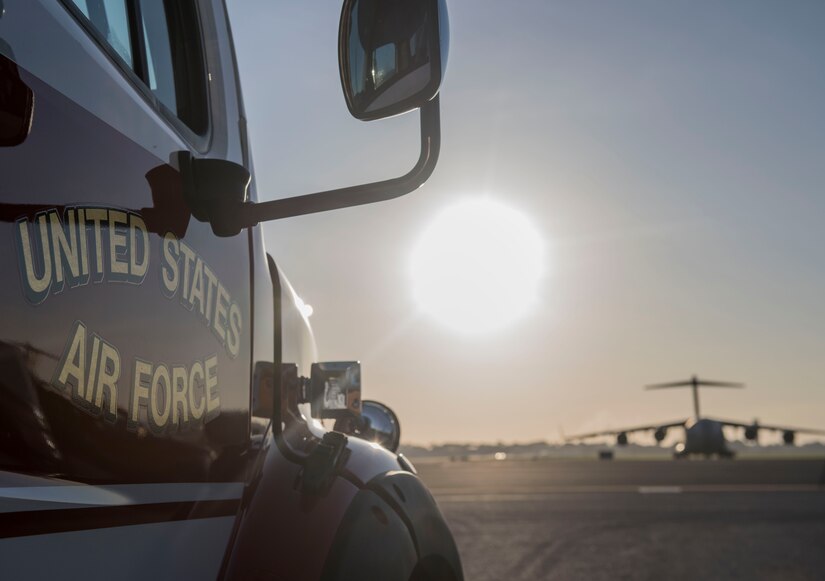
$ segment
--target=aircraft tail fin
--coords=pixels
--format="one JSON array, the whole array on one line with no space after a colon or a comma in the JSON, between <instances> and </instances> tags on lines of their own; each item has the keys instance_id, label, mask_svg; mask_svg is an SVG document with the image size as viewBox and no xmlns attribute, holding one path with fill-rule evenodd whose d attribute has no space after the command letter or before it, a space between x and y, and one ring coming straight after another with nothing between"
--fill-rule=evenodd
<instances>
[{"instance_id":1,"label":"aircraft tail fin","mask_svg":"<svg viewBox=\"0 0 825 581\"><path fill-rule=\"evenodd\" d=\"M694 375L689 380L649 385L644 388L647 390L655 390L672 388L689 387L692 389L693 395L694 411L696 418L700 418L699 403L699 387L706 387L731 388L743 388L745 384L732 382L709 380L703 380Z\"/></svg>"}]
</instances>

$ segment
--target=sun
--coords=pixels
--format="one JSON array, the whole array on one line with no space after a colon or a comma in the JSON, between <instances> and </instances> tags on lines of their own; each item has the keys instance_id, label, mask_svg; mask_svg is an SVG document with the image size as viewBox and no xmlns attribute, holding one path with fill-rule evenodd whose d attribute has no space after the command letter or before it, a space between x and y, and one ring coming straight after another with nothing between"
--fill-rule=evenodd
<instances>
[{"instance_id":1,"label":"sun","mask_svg":"<svg viewBox=\"0 0 825 581\"><path fill-rule=\"evenodd\" d=\"M541 236L525 215L500 202L485 198L463 201L442 211L424 231L413 250L411 267L414 298L421 309L442 324L462 334L480 334L502 329L532 311L536 306L539 283L544 274L544 244Z\"/></svg>"}]
</instances>

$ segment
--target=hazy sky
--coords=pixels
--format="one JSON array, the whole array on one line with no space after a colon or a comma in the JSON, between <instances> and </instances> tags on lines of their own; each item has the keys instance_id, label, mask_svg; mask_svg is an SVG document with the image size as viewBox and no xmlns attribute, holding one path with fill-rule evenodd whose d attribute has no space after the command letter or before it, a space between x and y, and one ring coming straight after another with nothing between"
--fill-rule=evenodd
<instances>
[{"instance_id":1,"label":"hazy sky","mask_svg":"<svg viewBox=\"0 0 825 581\"><path fill-rule=\"evenodd\" d=\"M451 46L447 77L442 87L442 155L433 177L422 189L396 201L270 223L265 227L268 248L315 313L311 318L323 360L361 359L365 398L384 401L399 413L405 442L556 440L560 433L678 419L691 413L689 391L642 393L642 384L685 378L691 374L748 383L745 391L703 391L703 412L725 418L825 428L825 3L819 1L585 2L450 0ZM341 0L302 2L230 0L260 193L271 199L398 175L413 165L418 151L418 113L367 124L350 118L339 86L336 47ZM526 214L545 241L545 269L535 310L515 324L490 335L460 336L419 311L411 293L410 255L419 237L440 211L460 200L487 196Z\"/></svg>"}]
</instances>

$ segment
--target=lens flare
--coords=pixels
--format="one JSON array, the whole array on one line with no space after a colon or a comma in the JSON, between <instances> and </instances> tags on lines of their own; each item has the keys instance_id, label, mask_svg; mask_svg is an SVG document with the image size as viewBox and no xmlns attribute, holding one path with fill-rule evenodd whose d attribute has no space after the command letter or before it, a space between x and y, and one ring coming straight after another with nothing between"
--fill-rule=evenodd
<instances>
[{"instance_id":1,"label":"lens flare","mask_svg":"<svg viewBox=\"0 0 825 581\"><path fill-rule=\"evenodd\" d=\"M544 246L542 238L526 216L504 204L488 199L476 199L462 202L441 212L425 230L414 248L412 256L412 273L414 298L421 309L442 324L462 334L481 334L501 329L526 315L536 307L539 282L544 273Z\"/></svg>"}]
</instances>

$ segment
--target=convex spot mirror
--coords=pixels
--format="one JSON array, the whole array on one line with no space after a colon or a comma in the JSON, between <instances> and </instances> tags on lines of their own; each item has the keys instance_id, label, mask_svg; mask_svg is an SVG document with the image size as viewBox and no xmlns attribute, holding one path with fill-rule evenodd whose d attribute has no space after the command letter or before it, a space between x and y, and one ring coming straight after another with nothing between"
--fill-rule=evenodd
<instances>
[{"instance_id":1,"label":"convex spot mirror","mask_svg":"<svg viewBox=\"0 0 825 581\"><path fill-rule=\"evenodd\" d=\"M421 107L436 96L446 67L449 39L448 17L445 0L344 0L339 31L339 65L343 89L349 110L354 117L366 121L394 116Z\"/></svg>"},{"instance_id":2,"label":"convex spot mirror","mask_svg":"<svg viewBox=\"0 0 825 581\"><path fill-rule=\"evenodd\" d=\"M357 436L376 443L393 452L397 452L400 442L400 425L396 414L387 406L375 401L366 400L362 402L360 430Z\"/></svg>"},{"instance_id":3,"label":"convex spot mirror","mask_svg":"<svg viewBox=\"0 0 825 581\"><path fill-rule=\"evenodd\" d=\"M323 419L340 419L361 417L361 374L360 363L356 361L347 362L325 362L312 364L309 391L312 417Z\"/></svg>"}]
</instances>

